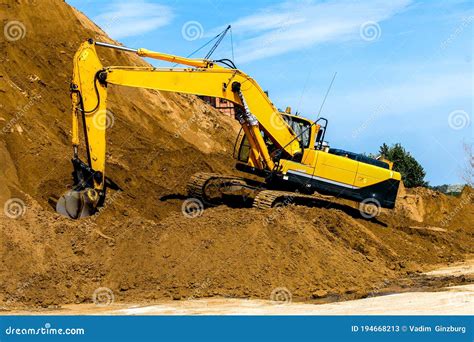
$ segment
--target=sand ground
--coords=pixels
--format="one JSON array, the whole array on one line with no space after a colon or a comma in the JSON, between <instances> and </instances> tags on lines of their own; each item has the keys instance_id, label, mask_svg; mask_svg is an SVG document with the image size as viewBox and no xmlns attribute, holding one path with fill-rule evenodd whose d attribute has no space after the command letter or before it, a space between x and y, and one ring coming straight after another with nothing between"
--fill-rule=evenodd
<instances>
[{"instance_id":1,"label":"sand ground","mask_svg":"<svg viewBox=\"0 0 474 342\"><path fill-rule=\"evenodd\" d=\"M354 300L323 304L313 304L289 302L281 304L267 300L217 298L177 301L163 301L151 304L121 303L116 303L103 307L92 304L66 305L57 310L37 311L14 311L3 314L17 314L76 315L474 315L474 284L469 285L453 286L436 292L426 291L407 292ZM464 275L468 276L474 274L474 259L469 261L438 269L427 273L437 276Z\"/></svg>"}]
</instances>

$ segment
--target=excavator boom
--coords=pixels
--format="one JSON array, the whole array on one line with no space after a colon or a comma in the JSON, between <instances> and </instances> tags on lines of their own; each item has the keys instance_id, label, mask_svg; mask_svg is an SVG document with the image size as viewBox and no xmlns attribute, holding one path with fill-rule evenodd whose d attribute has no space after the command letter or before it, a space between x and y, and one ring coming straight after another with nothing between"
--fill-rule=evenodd
<instances>
[{"instance_id":1,"label":"excavator boom","mask_svg":"<svg viewBox=\"0 0 474 342\"><path fill-rule=\"evenodd\" d=\"M142 49L134 49L88 40L81 45L74 57L73 79L71 89L73 106L72 113L72 135L74 175L75 187L58 200L57 211L67 216L78 218L91 215L105 196L105 180L106 130L108 121L107 100L107 84L144 88L223 98L233 102L244 109L237 117L251 146L250 164L260 169L272 170L275 166L260 131L264 131L277 147L291 156L302 151L294 132L281 116L257 82L240 70L225 68L209 60L188 58ZM185 65L191 68L162 68L117 66L103 67L96 51L96 46L121 50L134 53L140 56ZM87 163L82 162L78 155L80 140L79 128L82 124L85 143Z\"/></svg>"}]
</instances>

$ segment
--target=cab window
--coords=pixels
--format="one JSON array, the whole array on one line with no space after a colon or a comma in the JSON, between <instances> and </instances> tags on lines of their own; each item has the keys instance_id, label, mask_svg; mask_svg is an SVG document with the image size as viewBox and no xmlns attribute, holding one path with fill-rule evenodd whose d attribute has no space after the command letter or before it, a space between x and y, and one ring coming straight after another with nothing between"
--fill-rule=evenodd
<instances>
[{"instance_id":1,"label":"cab window","mask_svg":"<svg viewBox=\"0 0 474 342\"><path fill-rule=\"evenodd\" d=\"M304 148L308 148L309 146L311 130L310 127L310 123L305 120L286 115L282 113L282 115L285 120L292 129L298 138L299 142L300 140L300 145Z\"/></svg>"}]
</instances>

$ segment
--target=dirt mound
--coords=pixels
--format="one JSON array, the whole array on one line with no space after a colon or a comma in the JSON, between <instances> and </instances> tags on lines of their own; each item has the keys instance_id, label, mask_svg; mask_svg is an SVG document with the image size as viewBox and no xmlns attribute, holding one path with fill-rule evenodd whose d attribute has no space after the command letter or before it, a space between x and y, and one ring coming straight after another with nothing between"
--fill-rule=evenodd
<instances>
[{"instance_id":1,"label":"dirt mound","mask_svg":"<svg viewBox=\"0 0 474 342\"><path fill-rule=\"evenodd\" d=\"M457 217L457 221L469 220L473 217L465 205L473 203L474 192L471 187L465 186L459 197L447 195L437 191L422 187L407 189L402 185L398 194L396 206L395 210L400 217L406 217L414 221L437 225L448 225L447 221L451 221Z\"/></svg>"},{"instance_id":2,"label":"dirt mound","mask_svg":"<svg viewBox=\"0 0 474 342\"><path fill-rule=\"evenodd\" d=\"M473 233L474 212L472 201L464 200L421 189L407 190L406 195L416 196L416 221L408 209L411 204L402 202L396 211L383 213L377 220L363 220L357 211L349 208L307 208L294 206L276 210L234 209L223 206L206 209L202 216L190 219L180 213L186 180L196 171L233 172L231 154L236 133L236 124L195 97L144 90L114 87L110 91L110 107L116 120L108 136L108 176L123 188L123 192L110 192L106 206L98 215L83 221L71 221L56 214L47 203L48 196L62 194L66 184L71 184L70 111L69 85L74 51L85 38L94 37L110 41L98 27L62 1L17 1L0 4L2 25L20 21L25 36L17 40L1 40L0 73L0 200L6 209L0 213L0 305L5 306L31 305L46 306L89 301L97 287L109 287L119 301L221 296L270 298L277 290L296 299L350 298L370 295L435 264L458 260L474 252ZM104 64L117 65L135 65L145 63L131 55L103 50Z\"/></svg>"},{"instance_id":3,"label":"dirt mound","mask_svg":"<svg viewBox=\"0 0 474 342\"><path fill-rule=\"evenodd\" d=\"M0 300L7 306L20 306L26 304L41 306L53 306L69 303L89 302L95 290L101 287L111 288L117 301L147 301L161 299L183 299L216 296L270 298L276 289L290 294L294 300L328 300L365 297L383 292L398 284L400 280L416 276L422 269L429 269L435 264L453 262L472 252L474 248L472 226L449 227L442 231L427 229L413 224L392 225L398 219L384 214L375 222L366 221L354 214L336 209L298 207L294 206L277 210L231 209L224 206L205 210L202 216L190 219L177 212L160 221L137 217L115 218L114 202L94 220L79 224L46 211L32 201L23 217L16 220L1 218L2 261L0 271L4 280L0 285Z\"/></svg>"},{"instance_id":4,"label":"dirt mound","mask_svg":"<svg viewBox=\"0 0 474 342\"><path fill-rule=\"evenodd\" d=\"M2 50L0 69L1 136L0 155L12 161L0 164L0 173L6 176L8 187L23 190L44 205L49 195L60 195L71 182L70 112L71 103L68 89L72 73L72 58L80 43L89 37L110 41L94 24L62 1L38 1L31 5L31 1L15 1L1 4L2 25L16 24L25 37L12 41L4 39L0 42ZM232 117L225 117L196 97L169 93L121 87L111 87L109 105L114 117L114 124L108 131L108 176L120 185L127 193L128 204L138 207L146 215L152 217L168 211L167 204L159 201L160 196L173 190L177 192L184 190L184 180L198 170L229 171L233 164L231 157L237 126ZM105 65L143 65L144 61L133 55L100 48L100 54ZM1 197L8 198L11 194L3 188Z\"/></svg>"},{"instance_id":5,"label":"dirt mound","mask_svg":"<svg viewBox=\"0 0 474 342\"><path fill-rule=\"evenodd\" d=\"M422 196L408 192L404 185L401 181L397 196L396 209L400 216L404 216L418 222L424 222L425 209Z\"/></svg>"},{"instance_id":6,"label":"dirt mound","mask_svg":"<svg viewBox=\"0 0 474 342\"><path fill-rule=\"evenodd\" d=\"M463 188L463 189L460 195L460 199L472 203L474 202L474 189L471 187L467 185Z\"/></svg>"}]
</instances>

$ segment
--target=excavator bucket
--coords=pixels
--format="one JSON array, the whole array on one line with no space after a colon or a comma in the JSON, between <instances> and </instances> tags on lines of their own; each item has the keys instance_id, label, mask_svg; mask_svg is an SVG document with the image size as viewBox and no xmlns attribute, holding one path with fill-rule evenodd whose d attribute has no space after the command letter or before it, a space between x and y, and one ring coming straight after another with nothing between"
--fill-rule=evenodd
<instances>
[{"instance_id":1,"label":"excavator bucket","mask_svg":"<svg viewBox=\"0 0 474 342\"><path fill-rule=\"evenodd\" d=\"M72 162L74 169L73 173L74 185L72 189L68 191L59 198L56 203L56 211L60 214L69 218L78 219L94 215L96 212L102 198L98 191L93 188L94 184L93 181L95 174L90 167L89 167L78 158L73 158Z\"/></svg>"},{"instance_id":2,"label":"excavator bucket","mask_svg":"<svg viewBox=\"0 0 474 342\"><path fill-rule=\"evenodd\" d=\"M78 219L94 215L97 210L96 209L99 197L97 193L94 189L88 189L82 190L70 190L60 197L56 204L56 211L60 214L69 218Z\"/></svg>"}]
</instances>

